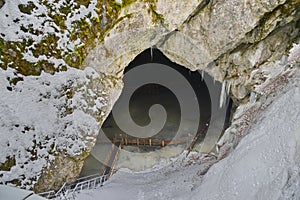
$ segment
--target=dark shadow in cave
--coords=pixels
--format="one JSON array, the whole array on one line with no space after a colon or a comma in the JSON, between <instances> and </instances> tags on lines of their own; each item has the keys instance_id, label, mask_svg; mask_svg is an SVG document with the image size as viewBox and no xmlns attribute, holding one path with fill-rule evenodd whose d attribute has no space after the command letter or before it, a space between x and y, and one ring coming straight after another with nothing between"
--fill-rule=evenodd
<instances>
[{"instance_id":1,"label":"dark shadow in cave","mask_svg":"<svg viewBox=\"0 0 300 200\"><path fill-rule=\"evenodd\" d=\"M148 84L140 87L133 93L130 100L129 109L132 120L139 126L144 126L150 123L150 119L148 113L150 107L155 104L160 104L165 108L167 115L167 120L162 130L151 138L168 141L171 141L178 129L180 121L181 113L180 105L173 92L161 85L155 84ZM202 130L205 124L209 123L211 116L211 99L209 91L199 71L194 72L169 60L162 52L155 48L151 48L144 51L133 60L125 70L125 74L136 67L148 63L159 63L171 67L180 73L191 85L196 95L198 104L200 111L200 120L194 121L190 118L188 123L192 123L198 127L198 132ZM121 141L121 138L138 139L122 131L115 122L112 112L111 112L103 124L102 129L106 136L113 144L117 141ZM99 166L101 162L91 154L86 160L82 170L81 176L84 176L97 173L102 173ZM151 148L141 145L141 149L145 151L152 151L161 148L160 146ZM205 137L206 132L203 132L198 139L197 143L201 143ZM95 146L96 147L101 144L99 137ZM131 87L125 81L124 83L124 87ZM172 80L172 84L176 84L176 80ZM220 89L220 83L216 83L218 86ZM225 126L228 126L228 119ZM154 66L152 70L156 70ZM102 154L105 154L102 149ZM230 111L228 115L230 117Z\"/></svg>"},{"instance_id":2,"label":"dark shadow in cave","mask_svg":"<svg viewBox=\"0 0 300 200\"><path fill-rule=\"evenodd\" d=\"M173 134L177 132L179 126L181 114L179 102L174 94L166 87L156 84L148 84L137 89L131 97L129 108L132 119L137 124L141 126L147 125L150 121L148 113L150 107L155 104L160 104L165 108L168 116L164 128L152 138L164 139L169 141L173 138ZM137 56L129 65L125 70L125 74L135 67L150 63L159 63L170 67L178 71L189 82L197 96L198 104L201 113L200 117L200 121L194 121L198 127L198 131L200 131L210 118L211 104L209 92L203 79L198 71L194 72L169 60L162 52L155 48L146 50ZM123 132L116 124L111 111L110 114L103 124L102 129L105 133L107 137L111 139L120 137L135 138ZM125 81L124 87L131 87ZM201 136L202 140L205 136L204 132ZM171 80L175 82L169 84L176 84L176 80ZM155 70L155 66L153 66L153 70Z\"/></svg>"}]
</instances>

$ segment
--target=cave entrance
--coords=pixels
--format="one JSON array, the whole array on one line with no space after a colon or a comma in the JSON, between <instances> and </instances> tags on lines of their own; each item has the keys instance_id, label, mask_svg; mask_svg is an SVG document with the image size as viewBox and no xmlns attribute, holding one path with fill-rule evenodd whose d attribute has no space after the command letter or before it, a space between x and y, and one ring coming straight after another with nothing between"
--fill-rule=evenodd
<instances>
[{"instance_id":1,"label":"cave entrance","mask_svg":"<svg viewBox=\"0 0 300 200\"><path fill-rule=\"evenodd\" d=\"M192 147L200 151L206 138L207 143L211 143L212 137L217 131L219 135L220 130L213 128L211 136L205 137L209 132L208 127L218 118L213 116L212 112L214 112L216 101L220 101L219 96L221 88L221 84L216 82L208 75L198 71L192 71L171 61L159 50L155 48L151 48L144 51L133 60L125 70L124 74L124 88L120 97L114 106L111 112L103 124L95 146L86 160L82 170L81 176L84 176L97 173L110 173L112 165L116 168L128 168L134 171L140 171L154 166L163 160L167 160L173 157L177 157L185 150ZM220 126L223 131L224 127L224 120ZM218 113L225 108L216 109ZM213 88L209 89L207 83ZM227 112L227 117L231 114Z\"/></svg>"}]
</instances>

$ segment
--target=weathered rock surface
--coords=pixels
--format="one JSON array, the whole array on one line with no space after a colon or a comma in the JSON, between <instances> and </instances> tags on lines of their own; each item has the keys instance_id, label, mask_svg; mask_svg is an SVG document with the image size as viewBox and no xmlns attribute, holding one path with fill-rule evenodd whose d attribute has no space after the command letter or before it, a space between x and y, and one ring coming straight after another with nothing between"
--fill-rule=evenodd
<instances>
[{"instance_id":1,"label":"weathered rock surface","mask_svg":"<svg viewBox=\"0 0 300 200\"><path fill-rule=\"evenodd\" d=\"M110 31L114 36L110 35L91 52L86 60L87 66L92 66L98 71L106 73L110 70L109 74L122 71L138 52L154 45L173 61L194 70L200 69L206 71L217 80L221 81L226 80L230 82L232 95L239 100L245 98L257 83L264 81L269 74L262 71L262 64L269 66L273 64L286 54L292 43L299 38L297 21L300 16L298 8L300 1L264 1L252 2L232 0L228 1L210 2L206 1L185 3L183 2L157 1L155 13L161 16L154 26L151 22L152 15L145 14L147 4L140 2L134 3L126 9L126 13L135 13L128 19L124 18L119 24ZM249 80L249 75L253 68L261 68L255 72L262 76L256 81ZM118 44L118 49L113 50L114 44ZM198 4L193 9L189 6ZM145 4L145 9L140 8ZM170 7L174 9L166 9Z\"/></svg>"}]
</instances>

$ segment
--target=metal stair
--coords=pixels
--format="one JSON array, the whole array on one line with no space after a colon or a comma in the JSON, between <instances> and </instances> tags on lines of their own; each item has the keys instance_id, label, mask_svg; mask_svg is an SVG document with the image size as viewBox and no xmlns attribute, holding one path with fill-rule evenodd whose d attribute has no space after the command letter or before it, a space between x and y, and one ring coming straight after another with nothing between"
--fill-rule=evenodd
<instances>
[{"instance_id":1,"label":"metal stair","mask_svg":"<svg viewBox=\"0 0 300 200\"><path fill-rule=\"evenodd\" d=\"M108 179L108 175L104 175L100 176L98 174L92 175L84 177L78 179L74 182L69 184L65 183L64 184L57 192L53 191L53 190L37 194L48 199L64 199L68 200L71 199L75 199L75 195L76 193L82 191L80 190L93 189L103 186L104 182Z\"/></svg>"}]
</instances>

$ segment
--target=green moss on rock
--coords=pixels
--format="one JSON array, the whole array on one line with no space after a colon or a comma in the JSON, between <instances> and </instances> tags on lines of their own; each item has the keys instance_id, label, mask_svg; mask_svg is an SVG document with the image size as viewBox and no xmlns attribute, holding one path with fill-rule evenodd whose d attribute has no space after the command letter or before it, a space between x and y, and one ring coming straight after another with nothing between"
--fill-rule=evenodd
<instances>
[{"instance_id":1,"label":"green moss on rock","mask_svg":"<svg viewBox=\"0 0 300 200\"><path fill-rule=\"evenodd\" d=\"M82 5L86 7L88 7L90 3L90 0L75 0L75 1L78 5Z\"/></svg>"},{"instance_id":2,"label":"green moss on rock","mask_svg":"<svg viewBox=\"0 0 300 200\"><path fill-rule=\"evenodd\" d=\"M52 57L59 59L61 59L61 50L57 48L57 43L59 39L58 37L53 34L52 34L43 38L39 43L35 44L33 49L32 50L34 56L37 57L40 55L44 55L49 58Z\"/></svg>"},{"instance_id":3,"label":"green moss on rock","mask_svg":"<svg viewBox=\"0 0 300 200\"><path fill-rule=\"evenodd\" d=\"M14 157L8 157L6 161L2 164L0 166L0 170L3 171L10 171L11 168L16 165L16 161Z\"/></svg>"},{"instance_id":4,"label":"green moss on rock","mask_svg":"<svg viewBox=\"0 0 300 200\"><path fill-rule=\"evenodd\" d=\"M24 13L27 14L31 14L31 13L36 7L32 1L30 1L26 4L22 4L18 5L19 10Z\"/></svg>"},{"instance_id":5,"label":"green moss on rock","mask_svg":"<svg viewBox=\"0 0 300 200\"><path fill-rule=\"evenodd\" d=\"M39 75L40 73L40 69L35 67L34 63L29 62L23 58L22 52L25 52L26 43L25 41L21 42L16 42L4 41L1 37L0 39L0 51L1 59L0 66L2 69L6 69L7 67L11 67L16 69L19 72L24 75Z\"/></svg>"},{"instance_id":6,"label":"green moss on rock","mask_svg":"<svg viewBox=\"0 0 300 200\"><path fill-rule=\"evenodd\" d=\"M74 10L82 6L88 7L90 4L90 0L75 0L76 4L67 2L58 10L53 7L48 1L40 0L43 5L47 7L48 11L48 15L55 24L60 28L59 32L63 33L67 31L70 42L78 41L78 39L81 41L79 45L75 46L74 50L66 49L59 49L58 46L59 37L54 34L45 35L40 42L36 42L31 38L25 39L21 42L5 41L0 35L0 66L3 70L9 67L15 68L18 73L25 75L40 75L42 70L52 74L58 71L65 71L68 67L64 65L59 66L59 69L55 69L54 63L49 62L50 58L60 59L64 60L66 64L72 67L82 69L83 67L83 61L87 55L89 50L95 47L98 42L103 40L104 36L118 21L118 17L122 8L136 1L134 0L126 0L119 4L114 0L98 0L95 11L99 17L91 17L91 12L84 18L73 22L73 30L67 30L66 22L67 16ZM26 4L20 4L19 7L20 11L26 14L31 14L36 7L32 1L30 1ZM35 35L41 35L43 34L42 30L36 30L32 24L26 25L28 26L21 25L21 31ZM23 54L28 52L30 50L35 58L41 56L46 56L47 59L39 60L33 63L28 61L24 58Z\"/></svg>"}]
</instances>

